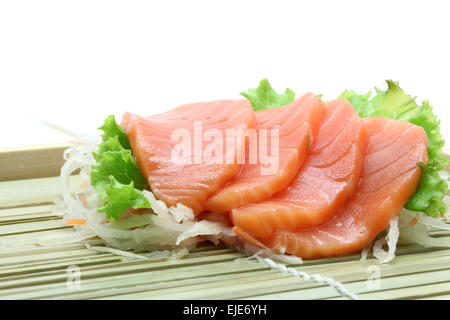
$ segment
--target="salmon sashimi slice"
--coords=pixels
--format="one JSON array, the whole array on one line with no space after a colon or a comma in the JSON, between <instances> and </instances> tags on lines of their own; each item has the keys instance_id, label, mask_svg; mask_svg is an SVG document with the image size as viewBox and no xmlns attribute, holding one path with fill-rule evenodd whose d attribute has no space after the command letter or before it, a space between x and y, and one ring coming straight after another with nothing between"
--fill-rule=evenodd
<instances>
[{"instance_id":1,"label":"salmon sashimi slice","mask_svg":"<svg viewBox=\"0 0 450 320\"><path fill-rule=\"evenodd\" d=\"M353 198L349 200L333 218L323 225L307 229L301 229L293 231L278 230L272 238L264 243L275 250L306 258L346 255L360 250L370 244L380 232L387 228L391 219L396 216L410 197L417 189L421 174L420 168L416 163L428 161L427 146L428 142L426 134L422 128L406 122L382 118L365 118L363 124L369 137L369 141L363 169L358 189Z\"/></svg>"},{"instance_id":2,"label":"salmon sashimi slice","mask_svg":"<svg viewBox=\"0 0 450 320\"><path fill-rule=\"evenodd\" d=\"M364 161L367 144L367 137L360 118L349 102L344 99L330 101L326 103L326 114L321 124L315 141L303 166L288 187L276 194L269 200L235 209L230 214L233 224L240 227L258 238L268 238L278 229L292 229L313 227L322 224L334 216L346 200L353 196L356 191Z\"/></svg>"},{"instance_id":3,"label":"salmon sashimi slice","mask_svg":"<svg viewBox=\"0 0 450 320\"><path fill-rule=\"evenodd\" d=\"M241 169L245 152L245 142L248 128L254 128L256 121L255 114L251 105L248 100L220 100L218 101L195 103L180 106L165 113L144 118L128 113L123 116L121 124L129 138L133 153L136 158L139 168L148 181L152 191L157 199L164 201L169 207L180 203L192 208L196 215L204 210L204 204L211 195L235 177ZM180 144L187 141L187 147L183 148L186 144Z\"/></svg>"},{"instance_id":4,"label":"salmon sashimi slice","mask_svg":"<svg viewBox=\"0 0 450 320\"><path fill-rule=\"evenodd\" d=\"M257 126L249 140L246 160L239 175L226 186L210 198L206 203L206 209L212 212L223 213L242 206L268 199L275 193L284 189L295 176L302 165L325 113L324 103L312 93L308 93L291 103L281 107L263 110L256 112L256 118ZM272 141L274 128L278 133L278 141ZM274 161L270 163L263 158L270 155ZM256 154L256 161L250 158ZM257 146L258 152L256 148L252 149L252 145ZM278 155L272 153L278 151Z\"/></svg>"}]
</instances>

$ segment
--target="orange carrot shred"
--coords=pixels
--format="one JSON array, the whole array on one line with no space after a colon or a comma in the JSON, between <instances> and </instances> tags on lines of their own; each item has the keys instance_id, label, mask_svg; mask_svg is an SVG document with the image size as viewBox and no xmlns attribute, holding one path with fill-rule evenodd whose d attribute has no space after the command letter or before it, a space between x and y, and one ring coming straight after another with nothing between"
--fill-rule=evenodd
<instances>
[{"instance_id":1,"label":"orange carrot shred","mask_svg":"<svg viewBox=\"0 0 450 320\"><path fill-rule=\"evenodd\" d=\"M239 227L238 226L234 226L232 229L233 231L245 240L254 245L264 249L269 249L268 247L263 244L258 240L248 233Z\"/></svg>"},{"instance_id":2,"label":"orange carrot shred","mask_svg":"<svg viewBox=\"0 0 450 320\"><path fill-rule=\"evenodd\" d=\"M72 144L77 145L86 145L86 142L75 141L71 141Z\"/></svg>"},{"instance_id":3,"label":"orange carrot shred","mask_svg":"<svg viewBox=\"0 0 450 320\"><path fill-rule=\"evenodd\" d=\"M67 219L65 223L66 225L71 226L77 226L84 225L86 223L86 219Z\"/></svg>"},{"instance_id":4,"label":"orange carrot shred","mask_svg":"<svg viewBox=\"0 0 450 320\"><path fill-rule=\"evenodd\" d=\"M86 197L84 196L80 196L79 199L82 204L85 205L87 204Z\"/></svg>"},{"instance_id":5,"label":"orange carrot shred","mask_svg":"<svg viewBox=\"0 0 450 320\"><path fill-rule=\"evenodd\" d=\"M414 217L414 219L413 217L409 223L409 224L412 228L418 221L416 217Z\"/></svg>"}]
</instances>

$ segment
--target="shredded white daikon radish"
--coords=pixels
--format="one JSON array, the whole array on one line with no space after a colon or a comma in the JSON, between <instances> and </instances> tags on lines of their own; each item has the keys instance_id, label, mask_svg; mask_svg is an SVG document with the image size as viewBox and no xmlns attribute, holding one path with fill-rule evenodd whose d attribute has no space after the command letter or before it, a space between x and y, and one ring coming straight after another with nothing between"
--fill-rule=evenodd
<instances>
[{"instance_id":1,"label":"shredded white daikon radish","mask_svg":"<svg viewBox=\"0 0 450 320\"><path fill-rule=\"evenodd\" d=\"M248 254L249 255L251 255L250 258L257 256L264 258L268 258L278 262L280 262L288 264L302 264L303 260L299 257L290 255L278 254L274 252L271 250L260 248L254 245L247 242L243 242L241 251L242 250Z\"/></svg>"},{"instance_id":2,"label":"shredded white daikon radish","mask_svg":"<svg viewBox=\"0 0 450 320\"><path fill-rule=\"evenodd\" d=\"M192 210L186 206L180 203L178 203L175 207L171 207L168 209L170 214L174 217L177 223L180 223L184 221L193 221L195 220L195 216Z\"/></svg>"},{"instance_id":3,"label":"shredded white daikon radish","mask_svg":"<svg viewBox=\"0 0 450 320\"><path fill-rule=\"evenodd\" d=\"M446 220L438 218L433 218L425 216L421 213L414 212L403 208L399 215L399 226L401 239L420 244L426 247L450 247L450 239L443 237L432 237L429 233L431 229L448 230L450 225Z\"/></svg>"},{"instance_id":4,"label":"shredded white daikon radish","mask_svg":"<svg viewBox=\"0 0 450 320\"><path fill-rule=\"evenodd\" d=\"M151 252L144 254L147 258L157 258L168 257L173 252L168 250L164 250L162 251L159 250Z\"/></svg>"},{"instance_id":5,"label":"shredded white daikon radish","mask_svg":"<svg viewBox=\"0 0 450 320\"><path fill-rule=\"evenodd\" d=\"M374 243L373 248L373 254L376 258L380 260L380 263L386 263L392 261L395 257L395 252L397 243L399 236L398 219L397 215L390 220L390 224L388 233L386 237L378 240ZM388 244L388 251L386 251L382 248L384 244Z\"/></svg>"},{"instance_id":6,"label":"shredded white daikon radish","mask_svg":"<svg viewBox=\"0 0 450 320\"><path fill-rule=\"evenodd\" d=\"M197 222L191 222L191 226L177 237L177 245L183 241L187 239L201 235L206 235L211 236L220 234L224 230L224 226L214 222L204 220Z\"/></svg>"},{"instance_id":7,"label":"shredded white daikon radish","mask_svg":"<svg viewBox=\"0 0 450 320\"><path fill-rule=\"evenodd\" d=\"M183 249L175 250L174 250L172 254L169 258L168 260L177 260L181 259L188 254L189 254L189 250L186 248L181 248Z\"/></svg>"},{"instance_id":8,"label":"shredded white daikon radish","mask_svg":"<svg viewBox=\"0 0 450 320\"><path fill-rule=\"evenodd\" d=\"M38 237L36 242L40 245L45 246L57 244L62 244L80 242L80 241L95 237L96 235L92 230L86 229L81 230L73 232L69 234L65 233L53 233L41 236Z\"/></svg>"},{"instance_id":9,"label":"shredded white daikon radish","mask_svg":"<svg viewBox=\"0 0 450 320\"><path fill-rule=\"evenodd\" d=\"M361 257L360 261L366 261L367 259L368 254L370 251L372 247L373 243L372 241L369 245L362 249L361 253Z\"/></svg>"}]
</instances>

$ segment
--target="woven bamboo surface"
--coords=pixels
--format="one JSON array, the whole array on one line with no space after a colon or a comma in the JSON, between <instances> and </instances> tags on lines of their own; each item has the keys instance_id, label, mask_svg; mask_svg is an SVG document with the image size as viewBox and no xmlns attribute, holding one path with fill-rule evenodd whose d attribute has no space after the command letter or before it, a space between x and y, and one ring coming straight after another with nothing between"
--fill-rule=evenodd
<instances>
[{"instance_id":1,"label":"woven bamboo surface","mask_svg":"<svg viewBox=\"0 0 450 320\"><path fill-rule=\"evenodd\" d=\"M45 234L74 234L73 229L64 225L60 217L52 214L53 200L59 195L58 171L62 163L62 152L68 144L0 150L0 201L0 299L344 299L333 287L281 273L258 261L245 259L245 255L225 246L205 244L192 251L180 260L170 260L165 257L157 257L144 260L135 260L105 252L97 252L86 248L85 243L95 246L104 246L102 239L94 238L77 243L44 245L32 244L35 239ZM366 261L360 261L360 254L337 258L304 261L303 265L290 265L297 270L333 278L358 295L360 299L450 299L450 248L425 248L416 244L400 242L394 261L382 265L370 255ZM67 285L73 275L70 271L73 266L79 269L79 286ZM450 237L450 232L432 231L434 237ZM374 269L379 271L380 282L373 282ZM74 184L76 188L77 177L73 176Z\"/></svg>"}]
</instances>

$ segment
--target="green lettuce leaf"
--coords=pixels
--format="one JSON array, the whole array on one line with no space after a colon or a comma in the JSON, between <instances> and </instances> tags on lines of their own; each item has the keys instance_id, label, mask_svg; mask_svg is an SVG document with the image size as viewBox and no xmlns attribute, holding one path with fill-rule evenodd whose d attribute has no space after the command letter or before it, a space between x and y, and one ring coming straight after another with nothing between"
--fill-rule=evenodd
<instances>
[{"instance_id":1,"label":"green lettuce leaf","mask_svg":"<svg viewBox=\"0 0 450 320\"><path fill-rule=\"evenodd\" d=\"M118 136L113 136L115 137L110 137L105 140L99 145L99 149L98 152L93 152L93 155L96 161L100 161L102 158L104 153L110 151L116 151L120 152L125 150L124 148L119 141Z\"/></svg>"},{"instance_id":2,"label":"green lettuce leaf","mask_svg":"<svg viewBox=\"0 0 450 320\"><path fill-rule=\"evenodd\" d=\"M287 88L283 94L278 94L271 86L267 79L261 80L258 88L248 89L248 92L241 92L241 95L245 97L249 100L255 111L282 106L290 103L295 100L295 93L291 89Z\"/></svg>"},{"instance_id":3,"label":"green lettuce leaf","mask_svg":"<svg viewBox=\"0 0 450 320\"><path fill-rule=\"evenodd\" d=\"M427 164L419 163L422 170L422 175L417 192L409 200L405 207L411 210L424 212L431 216L436 217L438 212L442 214L444 213L446 207L442 200L448 189L447 182L440 177L438 173L440 169L435 166L436 162L428 162ZM422 210L424 208L427 210Z\"/></svg>"},{"instance_id":4,"label":"green lettuce leaf","mask_svg":"<svg viewBox=\"0 0 450 320\"><path fill-rule=\"evenodd\" d=\"M121 183L126 184L133 182L137 189L142 190L149 187L145 178L141 173L135 159L132 155L131 150L123 150L121 151L108 151L103 153L101 158L96 164L92 166L91 177L91 182L94 187L99 186L103 186L109 183L109 177L112 176ZM102 188L99 192L101 199L104 192Z\"/></svg>"},{"instance_id":5,"label":"green lettuce leaf","mask_svg":"<svg viewBox=\"0 0 450 320\"><path fill-rule=\"evenodd\" d=\"M104 123L99 129L105 132L102 136L104 142L105 141L112 137L112 138L117 137L121 145L122 145L124 149L128 149L131 150L131 146L130 145L129 140L125 132L121 126L116 123L114 115L110 115L105 119Z\"/></svg>"},{"instance_id":6,"label":"green lettuce leaf","mask_svg":"<svg viewBox=\"0 0 450 320\"><path fill-rule=\"evenodd\" d=\"M361 117L384 117L406 121L422 127L425 131L429 140L428 145L428 157L429 159L427 164L419 164L422 170L422 174L418 189L405 206L408 209L415 211L423 212L431 216L436 217L438 213L444 214L446 206L443 200L448 188L447 182L441 178L438 173L442 170L447 161L441 156L441 150L445 143L440 132L440 121L434 113L431 106L428 101L423 101L422 105L418 105L413 97L407 94L399 87L399 83L387 79L388 89L384 91L376 88L376 95L370 99L371 93L361 95L357 94L352 90L347 90L342 93L340 97L348 100L353 106Z\"/></svg>"},{"instance_id":7,"label":"green lettuce leaf","mask_svg":"<svg viewBox=\"0 0 450 320\"><path fill-rule=\"evenodd\" d=\"M108 218L112 222L119 220L123 213L130 207L135 209L142 208L150 208L150 204L141 191L135 188L132 180L129 184L123 184L116 180L114 176L110 174L108 183L105 186L105 191L106 197L102 206L98 211L107 213Z\"/></svg>"},{"instance_id":8,"label":"green lettuce leaf","mask_svg":"<svg viewBox=\"0 0 450 320\"><path fill-rule=\"evenodd\" d=\"M92 167L90 176L92 185L98 194L104 206L98 210L106 213L109 220L114 221L118 220L121 216L129 207L138 208L150 208L150 204L143 196L141 190L149 189L148 182L142 174L132 153L131 147L127 136L124 131L116 122L113 115L105 119L105 124L98 129L105 131L102 137L103 141L99 146L98 152L92 152L96 162Z\"/></svg>"}]
</instances>

